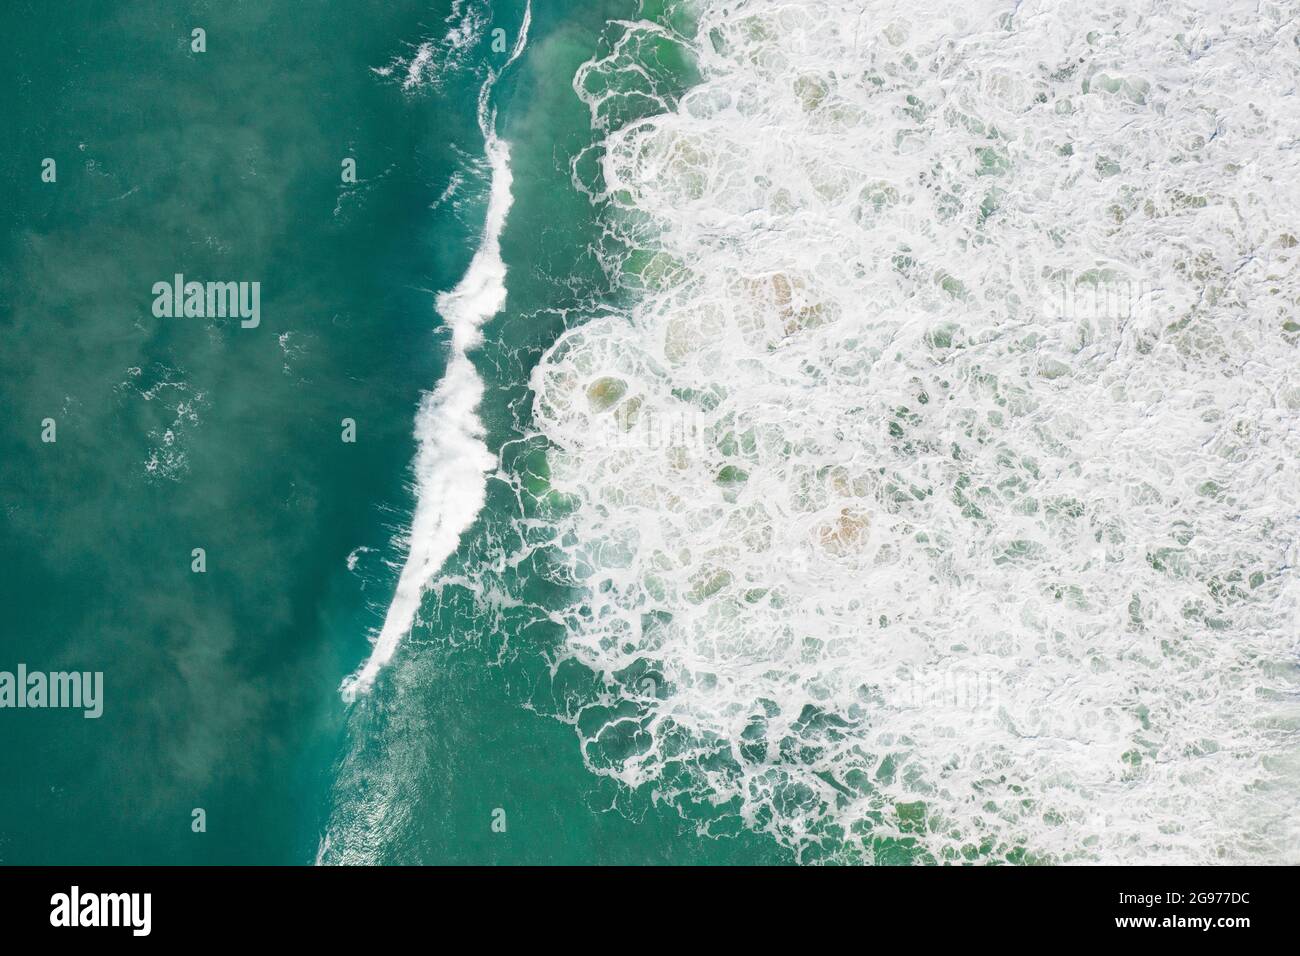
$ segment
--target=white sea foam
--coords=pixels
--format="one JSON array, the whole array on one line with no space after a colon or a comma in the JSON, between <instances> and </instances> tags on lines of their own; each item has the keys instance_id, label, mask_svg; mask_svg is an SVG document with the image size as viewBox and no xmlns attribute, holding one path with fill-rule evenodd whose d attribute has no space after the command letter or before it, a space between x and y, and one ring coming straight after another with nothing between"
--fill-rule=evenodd
<instances>
[{"instance_id":1,"label":"white sea foam","mask_svg":"<svg viewBox=\"0 0 1300 956\"><path fill-rule=\"evenodd\" d=\"M706 828L727 812L795 848L873 856L878 836L912 843L932 860L1030 858L1179 862L1298 860L1296 547L1300 539L1300 380L1296 379L1300 196L1297 22L1285 4L1147 1L1117 6L1074 2L727 2L699 3L697 30L677 38L657 24L624 24L624 39L574 81L604 138L598 162L575 162L575 183L613 206L608 266L638 292L630 315L595 319L563 336L534 372L535 422L550 446L550 486L563 497L551 548L582 600L553 618L566 629L566 652L604 676L618 696L576 718L588 766L676 801ZM678 100L653 67L675 42L698 61L702 81ZM638 440L634 431L648 419L691 424L689 440Z\"/></svg>"},{"instance_id":2,"label":"white sea foam","mask_svg":"<svg viewBox=\"0 0 1300 956\"><path fill-rule=\"evenodd\" d=\"M410 45L410 56L395 56L384 67L372 67L371 72L385 78L400 77L402 90L409 93L426 88L439 88L447 76L466 67L491 18L491 9L489 5L479 3L467 5L457 0L445 18L446 31L440 39L432 37Z\"/></svg>"},{"instance_id":3,"label":"white sea foam","mask_svg":"<svg viewBox=\"0 0 1300 956\"><path fill-rule=\"evenodd\" d=\"M482 324L502 310L506 300L506 268L500 254L500 239L512 201L509 144L497 137L491 93L502 71L517 59L525 47L532 12L528 5L511 56L500 70L491 70L480 91L477 111L492 179L482 239L464 276L453 290L439 295L436 309L451 332L450 355L443 378L423 399L414 424L418 452L414 463L416 504L407 542L408 553L382 628L364 665L345 681L340 691L347 702L367 692L413 626L424 590L459 544L461 536L475 520L484 503L487 473L497 462L484 443L478 411L484 385L470 358L470 351L480 343Z\"/></svg>"}]
</instances>

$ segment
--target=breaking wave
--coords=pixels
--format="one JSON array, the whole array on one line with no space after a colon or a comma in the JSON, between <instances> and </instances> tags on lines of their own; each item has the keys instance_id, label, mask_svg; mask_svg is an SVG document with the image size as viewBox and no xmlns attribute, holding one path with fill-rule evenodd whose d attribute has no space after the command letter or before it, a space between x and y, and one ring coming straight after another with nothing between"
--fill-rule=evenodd
<instances>
[{"instance_id":1,"label":"breaking wave","mask_svg":"<svg viewBox=\"0 0 1300 956\"><path fill-rule=\"evenodd\" d=\"M369 690L380 671L390 661L414 623L423 593L479 514L485 500L486 474L497 463L484 442L478 411L484 385L468 354L481 341L481 326L504 307L506 299L506 267L501 257L500 239L512 201L509 145L497 136L491 94L498 77L523 53L532 13L528 5L511 56L500 70L491 70L481 88L478 103L478 117L491 178L487 212L481 242L464 276L455 288L438 296L437 309L451 335L450 355L442 380L422 401L415 422L417 453L414 467L417 502L407 538L407 556L383 624L367 661L342 684L341 694L348 703ZM457 48L468 45L470 39L457 33Z\"/></svg>"}]
</instances>

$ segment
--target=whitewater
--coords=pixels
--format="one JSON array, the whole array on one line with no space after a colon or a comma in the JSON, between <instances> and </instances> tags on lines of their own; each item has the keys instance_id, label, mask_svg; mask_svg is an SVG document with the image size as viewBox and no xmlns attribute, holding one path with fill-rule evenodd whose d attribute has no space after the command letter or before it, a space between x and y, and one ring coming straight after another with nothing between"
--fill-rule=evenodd
<instances>
[{"instance_id":1,"label":"whitewater","mask_svg":"<svg viewBox=\"0 0 1300 956\"><path fill-rule=\"evenodd\" d=\"M415 419L416 458L413 466L416 503L406 541L407 555L381 629L364 664L343 682L340 693L347 703L368 692L382 669L390 662L414 624L423 593L484 507L487 474L497 463L484 441L484 430L478 414L484 386L469 354L481 342L481 326L502 310L506 301L506 271L499 245L512 200L509 144L498 137L491 93L501 75L520 57L526 45L531 18L531 4L527 4L516 41L504 66L489 70L478 95L477 118L484 140L486 162L490 173L490 190L481 241L466 272L455 288L438 296L436 308L451 336L446 371L434 390L423 398ZM481 37L484 23L468 19L450 33L454 51L469 47Z\"/></svg>"},{"instance_id":2,"label":"whitewater","mask_svg":"<svg viewBox=\"0 0 1300 956\"><path fill-rule=\"evenodd\" d=\"M666 18L616 24L617 39L574 78L598 140L573 166L573 183L607 212L603 261L627 309L573 324L532 373L534 438L546 444L552 505L544 550L574 601L547 615L565 633L561 652L601 676L602 695L571 720L589 769L671 802L704 833L735 817L811 859L871 862L902 846L919 862L1300 862L1297 552L1300 543L1300 381L1297 376L1300 195L1300 12L1294 4L1149 0L1118 6L1071 2L723 2L670 6ZM699 78L683 94L665 63L691 61Z\"/></svg>"}]
</instances>

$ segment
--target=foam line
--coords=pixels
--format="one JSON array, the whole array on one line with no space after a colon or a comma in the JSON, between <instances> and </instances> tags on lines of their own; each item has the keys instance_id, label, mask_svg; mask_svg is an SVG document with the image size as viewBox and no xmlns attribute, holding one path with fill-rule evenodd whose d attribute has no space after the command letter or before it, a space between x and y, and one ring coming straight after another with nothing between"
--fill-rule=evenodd
<instances>
[{"instance_id":1,"label":"foam line","mask_svg":"<svg viewBox=\"0 0 1300 956\"><path fill-rule=\"evenodd\" d=\"M513 200L509 144L497 137L490 93L499 77L520 56L526 44L532 15L529 3L512 53L502 69L490 71L479 94L478 117L491 174L489 202L481 242L466 272L455 288L438 296L436 309L452 333L450 358L444 376L432 393L426 393L416 417L416 506L410 530L408 554L382 628L366 663L342 683L341 694L348 703L369 690L380 671L389 663L413 625L425 589L447 559L457 550L462 534L473 524L486 499L486 474L497 462L485 444L483 426L478 413L484 385L468 354L481 342L481 326L503 309L506 299L506 268L500 253L500 238Z\"/></svg>"}]
</instances>

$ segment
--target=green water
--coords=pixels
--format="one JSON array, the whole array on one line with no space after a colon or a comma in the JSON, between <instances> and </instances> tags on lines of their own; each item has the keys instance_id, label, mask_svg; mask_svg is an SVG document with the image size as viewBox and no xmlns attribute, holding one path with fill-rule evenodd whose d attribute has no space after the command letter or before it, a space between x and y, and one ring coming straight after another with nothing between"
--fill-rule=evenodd
<instances>
[{"instance_id":1,"label":"green water","mask_svg":"<svg viewBox=\"0 0 1300 956\"><path fill-rule=\"evenodd\" d=\"M0 208L0 668L104 671L105 716L86 721L78 711L0 710L0 863L311 863L333 809L372 788L394 797L392 820L358 840L368 859L389 862L767 862L784 858L765 838L703 839L674 812L593 775L583 766L572 728L525 707L543 688L535 654L503 655L501 635L454 594L440 597L403 652L403 667L349 716L336 688L367 652L366 634L382 620L402 554L393 537L410 517L413 411L441 374L443 349L432 299L464 273L481 226L483 182L469 176L457 202L438 202L454 173L483 152L474 109L491 38L485 34L463 68L411 93L373 71L444 31L449 3L276 2L33 4L11 18L0 43L7 81L0 133L7 200ZM515 203L503 241L510 299L475 358L490 387L483 412L494 450L517 428L528 367L601 280L583 239L598 229L591 206L569 188L568 156L591 140L586 111L569 86L607 18L634 12L630 3L542 4L526 54L500 88L500 129L513 148ZM246 330L230 319L155 319L150 288L178 272L190 279L261 282L261 326ZM502 486L491 486L488 513L464 543L468 554L516 505ZM523 5L497 4L490 19L515 35ZM340 182L343 158L356 158L358 184ZM342 419L356 420L357 442L341 441ZM206 573L192 572L192 549L206 550ZM507 810L506 833L490 829L495 808ZM193 28L206 30L206 52L191 51ZM41 181L44 158L57 161L56 182ZM41 441L43 420L55 419L57 441ZM194 809L206 811L206 832L193 832Z\"/></svg>"}]
</instances>

